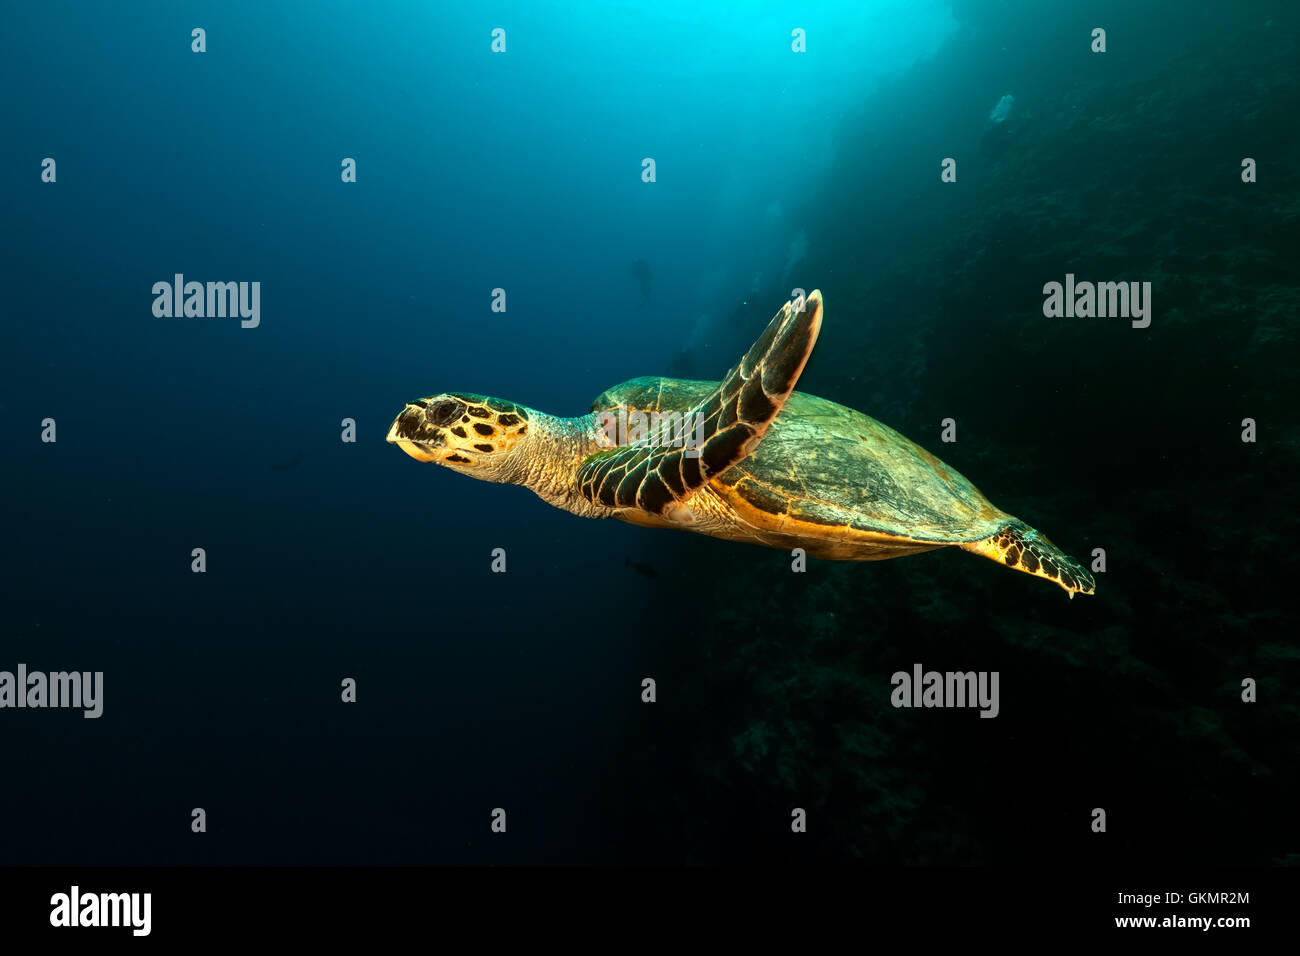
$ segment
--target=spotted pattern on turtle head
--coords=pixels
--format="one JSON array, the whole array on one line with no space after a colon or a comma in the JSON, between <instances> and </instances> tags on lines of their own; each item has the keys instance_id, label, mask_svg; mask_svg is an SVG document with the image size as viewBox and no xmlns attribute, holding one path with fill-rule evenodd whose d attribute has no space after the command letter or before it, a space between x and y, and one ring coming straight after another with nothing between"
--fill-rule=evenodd
<instances>
[{"instance_id":1,"label":"spotted pattern on turtle head","mask_svg":"<svg viewBox=\"0 0 1300 956\"><path fill-rule=\"evenodd\" d=\"M392 425L387 439L418 460L457 465L467 469L488 464L493 457L508 454L528 432L528 415L525 409L511 402L467 394L446 394L410 402Z\"/></svg>"}]
</instances>

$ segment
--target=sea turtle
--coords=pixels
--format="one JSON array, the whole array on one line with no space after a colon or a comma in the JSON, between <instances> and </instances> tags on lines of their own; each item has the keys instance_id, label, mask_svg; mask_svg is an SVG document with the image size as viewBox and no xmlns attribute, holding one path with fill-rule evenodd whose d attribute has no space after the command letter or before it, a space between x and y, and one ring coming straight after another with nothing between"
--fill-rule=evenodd
<instances>
[{"instance_id":1,"label":"sea turtle","mask_svg":"<svg viewBox=\"0 0 1300 956\"><path fill-rule=\"evenodd\" d=\"M1094 592L1094 580L1087 570L1027 524L993 506L965 477L891 428L860 412L793 390L817 339L824 308L819 290L802 301L788 302L721 383L654 377L635 378L601 393L587 415L561 419L509 401L463 392L442 394L408 403L392 424L386 439L420 461L432 461L482 480L526 485L551 505L585 517L613 517L642 526L675 528L838 560L880 560L954 545L1059 584L1069 595Z\"/></svg>"}]
</instances>

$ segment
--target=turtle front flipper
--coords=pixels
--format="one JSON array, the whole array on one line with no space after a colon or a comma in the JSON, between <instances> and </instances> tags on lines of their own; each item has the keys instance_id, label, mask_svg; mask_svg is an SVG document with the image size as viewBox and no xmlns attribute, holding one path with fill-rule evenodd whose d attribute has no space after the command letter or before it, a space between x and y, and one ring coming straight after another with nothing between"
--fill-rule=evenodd
<instances>
[{"instance_id":1,"label":"turtle front flipper","mask_svg":"<svg viewBox=\"0 0 1300 956\"><path fill-rule=\"evenodd\" d=\"M688 447L639 443L621 444L588 457L578 469L577 482L583 496L594 503L616 508L639 509L652 515L690 521L690 512L684 502L713 478L750 455L791 394L816 342L822 318L822 296L816 289L805 299L803 311L796 311L793 302L786 304L772 319L766 329L709 397L695 408L684 412L685 432L703 440Z\"/></svg>"},{"instance_id":2,"label":"turtle front flipper","mask_svg":"<svg viewBox=\"0 0 1300 956\"><path fill-rule=\"evenodd\" d=\"M1074 593L1094 594L1095 584L1092 574L1037 531L1020 520L1014 520L989 538L961 545L963 549L992 559L1014 569L1053 581L1063 588L1072 599Z\"/></svg>"}]
</instances>

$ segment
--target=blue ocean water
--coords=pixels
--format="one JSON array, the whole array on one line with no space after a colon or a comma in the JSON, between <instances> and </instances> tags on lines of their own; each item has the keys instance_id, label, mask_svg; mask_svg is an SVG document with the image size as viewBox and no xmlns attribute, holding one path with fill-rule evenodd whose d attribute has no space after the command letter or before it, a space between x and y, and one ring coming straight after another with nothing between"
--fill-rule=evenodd
<instances>
[{"instance_id":1,"label":"blue ocean water","mask_svg":"<svg viewBox=\"0 0 1300 956\"><path fill-rule=\"evenodd\" d=\"M23 822L5 843L3 863L469 863L710 862L787 855L886 862L985 862L1034 856L1035 837L1001 838L1011 782L955 797L977 772L960 754L988 745L1007 782L1041 746L1029 714L1079 667L1087 693L1055 729L1080 727L1117 664L1088 657L1113 645L1175 721L1208 722L1227 763L1282 773L1287 757L1268 748L1294 714L1243 728L1208 695L1258 662L1223 662L1227 608L1255 621L1249 638L1268 646L1287 618L1218 565L1226 539L1199 563L1225 619L1203 632L1204 668L1141 640L1170 607L1204 621L1199 599L1166 590L1189 540L1178 503L1218 498L1196 525L1262 525L1232 446L1243 414L1276 422L1291 394L1275 344L1294 345L1294 323L1278 318L1218 339L1204 302L1258 317L1295 289L1279 208L1294 208L1291 145L1268 106L1295 93L1287 6L898 2L794 4L278 3L45 4L6 10L0 44L5 295L0 359L6 554L0 665L105 672L105 715L4 711L4 818ZM581 415L602 389L639 374L719 378L796 287L825 292L827 328L801 387L863 409L934 449L941 419L955 414L971 442L945 455L1008 510L1028 513L1073 554L1105 543L1126 567L1088 608L964 554L824 570L794 591L781 553L565 515L521 488L486 484L412 461L383 440L406 400L456 389L503 397L558 415ZM892 670L926 653L1036 681L993 745L931 719L932 762L910 742L872 745ZM1099 278L1156 279L1159 316L1148 339L1118 324L1041 328L1042 283L1091 268ZM187 280L260 283L259 321L155 315L155 285ZM1107 740L1145 705L1132 706L1048 773L1046 821L1077 795L1066 781L1108 761ZM1208 105L1181 83L1191 49L1260 65L1263 94L1235 74ZM809 801L839 822L805 850L782 831L792 800ZM744 642L762 629L836 650L820 662ZM1272 163L1253 210L1237 206L1241 155ZM1005 143L989 132L989 111L1013 92L1018 126ZM1150 213L1162 177L1195 182L1195 196ZM911 809L881 824L871 801L896 792ZM1221 251L1227 223L1250 221L1240 255ZM1215 485L1201 494L1184 466L1205 456ZM1113 40L1105 57L1089 53L1089 31L1103 21ZM827 672L885 674L870 693ZM1242 806L1249 795L1221 784L1204 798ZM940 160L958 156L958 189L941 186ZM1222 454L1205 451L1204 422L1227 434ZM509 811L509 841L488 830L494 807ZM657 676L661 703L641 702L644 677ZM1171 504L1155 519L1133 488ZM207 810L208 833L191 833L192 808ZM1177 277L1228 277L1209 292ZM1136 568L1157 540L1173 554ZM357 703L339 701L344 678L357 681ZM1034 658L1037 641L1071 649ZM1174 355L1181 371L1149 372ZM1124 793L1120 771L1100 790Z\"/></svg>"}]
</instances>

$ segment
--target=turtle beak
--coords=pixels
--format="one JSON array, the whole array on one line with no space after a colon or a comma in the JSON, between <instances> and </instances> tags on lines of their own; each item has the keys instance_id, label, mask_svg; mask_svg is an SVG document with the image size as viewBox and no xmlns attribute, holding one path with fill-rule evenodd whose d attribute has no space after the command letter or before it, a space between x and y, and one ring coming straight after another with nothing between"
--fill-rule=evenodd
<instances>
[{"instance_id":1,"label":"turtle beak","mask_svg":"<svg viewBox=\"0 0 1300 956\"><path fill-rule=\"evenodd\" d=\"M414 459L424 462L437 461L438 459L433 450L447 444L442 430L430 424L427 420L424 406L408 403L404 409L394 420L386 437L386 441L396 445Z\"/></svg>"}]
</instances>

